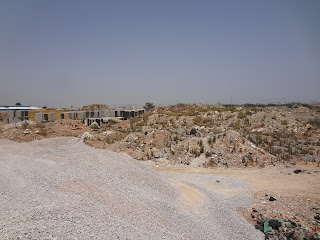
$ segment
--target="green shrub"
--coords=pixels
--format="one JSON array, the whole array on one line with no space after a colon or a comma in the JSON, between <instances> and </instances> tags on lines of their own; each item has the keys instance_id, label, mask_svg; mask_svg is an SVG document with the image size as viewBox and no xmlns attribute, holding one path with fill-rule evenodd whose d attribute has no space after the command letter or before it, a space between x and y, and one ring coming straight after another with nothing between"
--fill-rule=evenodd
<instances>
[{"instance_id":1,"label":"green shrub","mask_svg":"<svg viewBox=\"0 0 320 240\"><path fill-rule=\"evenodd\" d=\"M153 103L147 102L144 107L145 110L148 111L152 111L155 107Z\"/></svg>"},{"instance_id":2,"label":"green shrub","mask_svg":"<svg viewBox=\"0 0 320 240\"><path fill-rule=\"evenodd\" d=\"M310 124L318 128L320 127L320 118L316 117L316 118L311 119L307 122Z\"/></svg>"},{"instance_id":3,"label":"green shrub","mask_svg":"<svg viewBox=\"0 0 320 240\"><path fill-rule=\"evenodd\" d=\"M204 153L204 146L202 144L200 147L200 152L201 154Z\"/></svg>"},{"instance_id":4,"label":"green shrub","mask_svg":"<svg viewBox=\"0 0 320 240\"><path fill-rule=\"evenodd\" d=\"M206 159L207 158L212 156L212 153L207 151L205 154Z\"/></svg>"},{"instance_id":5,"label":"green shrub","mask_svg":"<svg viewBox=\"0 0 320 240\"><path fill-rule=\"evenodd\" d=\"M92 129L95 130L99 129L99 127L98 123L94 122L90 125L91 130Z\"/></svg>"},{"instance_id":6,"label":"green shrub","mask_svg":"<svg viewBox=\"0 0 320 240\"><path fill-rule=\"evenodd\" d=\"M246 113L245 113L241 111L240 113L239 111L238 118L241 119L242 119L246 117Z\"/></svg>"},{"instance_id":7,"label":"green shrub","mask_svg":"<svg viewBox=\"0 0 320 240\"><path fill-rule=\"evenodd\" d=\"M25 130L29 125L30 124L26 121L25 120L22 124L22 126Z\"/></svg>"}]
</instances>

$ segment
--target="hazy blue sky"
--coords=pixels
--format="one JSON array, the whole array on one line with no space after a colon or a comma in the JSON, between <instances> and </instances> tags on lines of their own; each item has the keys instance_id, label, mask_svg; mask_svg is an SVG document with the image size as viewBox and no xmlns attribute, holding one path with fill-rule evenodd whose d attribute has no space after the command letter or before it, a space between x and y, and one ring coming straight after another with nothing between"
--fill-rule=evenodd
<instances>
[{"instance_id":1,"label":"hazy blue sky","mask_svg":"<svg viewBox=\"0 0 320 240\"><path fill-rule=\"evenodd\" d=\"M231 95L234 103L258 102L263 103L281 101L320 101L320 1L270 0L263 1L257 0L248 1L244 0L227 1L149 0L80 1L62 0L43 1L21 0L0 0L0 105L13 104L17 102L39 106L80 106L93 103L114 104L136 103L141 104L150 101L156 104L195 103L230 103Z\"/></svg>"}]
</instances>

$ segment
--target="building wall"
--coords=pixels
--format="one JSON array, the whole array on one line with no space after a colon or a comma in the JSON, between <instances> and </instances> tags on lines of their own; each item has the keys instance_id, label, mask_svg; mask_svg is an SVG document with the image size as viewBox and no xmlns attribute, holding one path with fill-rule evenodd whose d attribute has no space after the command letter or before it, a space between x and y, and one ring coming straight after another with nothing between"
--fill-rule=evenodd
<instances>
[{"instance_id":1,"label":"building wall","mask_svg":"<svg viewBox=\"0 0 320 240\"><path fill-rule=\"evenodd\" d=\"M44 120L43 113L36 113L35 116L36 123L42 123Z\"/></svg>"},{"instance_id":2,"label":"building wall","mask_svg":"<svg viewBox=\"0 0 320 240\"><path fill-rule=\"evenodd\" d=\"M29 111L25 110L9 110L11 111L7 111L8 121L8 123L17 123L22 121L29 120Z\"/></svg>"},{"instance_id":3,"label":"building wall","mask_svg":"<svg viewBox=\"0 0 320 240\"><path fill-rule=\"evenodd\" d=\"M36 111L14 110L6 111L8 123L15 123L20 122L26 120L36 121L37 123L41 123L47 121L54 121L60 119L71 119L84 121L85 119L92 118L102 119L105 118L112 118L116 117L119 118L128 119L133 117L137 117L144 113L144 109L132 110L121 110L112 110L82 111L62 112L61 110L57 110L49 111L51 110Z\"/></svg>"}]
</instances>

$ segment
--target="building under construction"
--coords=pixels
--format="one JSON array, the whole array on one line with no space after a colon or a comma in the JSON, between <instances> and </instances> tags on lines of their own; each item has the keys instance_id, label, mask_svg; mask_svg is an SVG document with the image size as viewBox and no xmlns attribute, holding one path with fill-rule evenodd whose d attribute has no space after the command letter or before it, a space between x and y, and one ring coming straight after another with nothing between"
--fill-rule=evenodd
<instances>
[{"instance_id":1,"label":"building under construction","mask_svg":"<svg viewBox=\"0 0 320 240\"><path fill-rule=\"evenodd\" d=\"M114 118L122 120L126 120L132 118L137 117L143 114L144 114L145 110L143 109L131 110L133 109L127 110L129 109L123 109L119 110L105 110L85 111L81 111L61 112L60 115L60 119L70 119L82 121L85 124L89 126L94 122L97 122L99 126L102 123L108 122L110 120ZM55 121L55 113L49 113L36 113L35 115L35 119L36 123L40 123L52 121Z\"/></svg>"},{"instance_id":2,"label":"building under construction","mask_svg":"<svg viewBox=\"0 0 320 240\"><path fill-rule=\"evenodd\" d=\"M120 109L106 110L84 111L71 111L61 112L57 115L56 111L54 112L47 111L43 113L39 112L34 114L34 118L36 123L52 122L56 120L63 119L67 119L78 120L85 124L89 126L94 122L96 122L100 125L101 123L105 123L114 118L121 120L126 120L132 118L137 117L144 114L145 110L141 108L142 109ZM28 106L4 106L0 108L0 112L6 112L8 121L8 123L17 123L23 121L30 121L30 110L40 110L40 108L36 108Z\"/></svg>"}]
</instances>

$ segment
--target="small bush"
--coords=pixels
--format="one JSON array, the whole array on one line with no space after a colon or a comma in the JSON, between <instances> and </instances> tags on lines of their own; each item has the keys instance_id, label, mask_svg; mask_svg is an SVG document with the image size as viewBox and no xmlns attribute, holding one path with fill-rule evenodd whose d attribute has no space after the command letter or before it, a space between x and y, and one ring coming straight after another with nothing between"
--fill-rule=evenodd
<instances>
[{"instance_id":1,"label":"small bush","mask_svg":"<svg viewBox=\"0 0 320 240\"><path fill-rule=\"evenodd\" d=\"M197 116L193 118L193 123L197 125L201 124L202 122L202 117L201 116Z\"/></svg>"},{"instance_id":2,"label":"small bush","mask_svg":"<svg viewBox=\"0 0 320 240\"><path fill-rule=\"evenodd\" d=\"M22 126L25 130L29 125L30 124L26 121L25 120L22 124Z\"/></svg>"},{"instance_id":3,"label":"small bush","mask_svg":"<svg viewBox=\"0 0 320 240\"><path fill-rule=\"evenodd\" d=\"M245 114L247 115L245 116L252 116L252 112L248 110L247 110Z\"/></svg>"},{"instance_id":4,"label":"small bush","mask_svg":"<svg viewBox=\"0 0 320 240\"><path fill-rule=\"evenodd\" d=\"M212 153L207 151L206 150L205 157L207 158L212 156Z\"/></svg>"},{"instance_id":5,"label":"small bush","mask_svg":"<svg viewBox=\"0 0 320 240\"><path fill-rule=\"evenodd\" d=\"M192 154L196 157L198 157L200 155L197 149L191 149L191 154Z\"/></svg>"},{"instance_id":6,"label":"small bush","mask_svg":"<svg viewBox=\"0 0 320 240\"><path fill-rule=\"evenodd\" d=\"M147 102L144 107L144 108L146 111L150 111L154 110L155 107L153 103Z\"/></svg>"},{"instance_id":7,"label":"small bush","mask_svg":"<svg viewBox=\"0 0 320 240\"><path fill-rule=\"evenodd\" d=\"M204 153L204 146L202 144L200 147L200 153Z\"/></svg>"},{"instance_id":8,"label":"small bush","mask_svg":"<svg viewBox=\"0 0 320 240\"><path fill-rule=\"evenodd\" d=\"M320 127L320 118L316 117L317 118L311 119L309 120L308 123L318 128Z\"/></svg>"},{"instance_id":9,"label":"small bush","mask_svg":"<svg viewBox=\"0 0 320 240\"><path fill-rule=\"evenodd\" d=\"M246 117L246 113L242 112L239 112L238 117L240 119L242 119Z\"/></svg>"},{"instance_id":10,"label":"small bush","mask_svg":"<svg viewBox=\"0 0 320 240\"><path fill-rule=\"evenodd\" d=\"M90 128L94 130L98 130L99 128L99 127L98 123L94 122L90 125Z\"/></svg>"}]
</instances>

